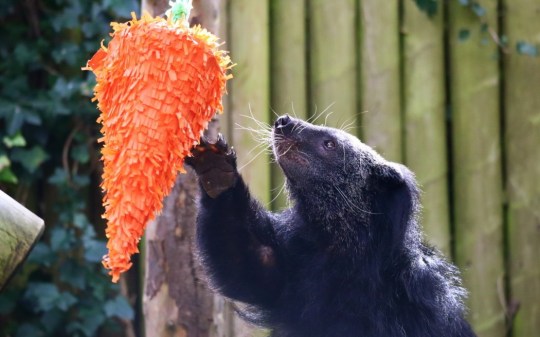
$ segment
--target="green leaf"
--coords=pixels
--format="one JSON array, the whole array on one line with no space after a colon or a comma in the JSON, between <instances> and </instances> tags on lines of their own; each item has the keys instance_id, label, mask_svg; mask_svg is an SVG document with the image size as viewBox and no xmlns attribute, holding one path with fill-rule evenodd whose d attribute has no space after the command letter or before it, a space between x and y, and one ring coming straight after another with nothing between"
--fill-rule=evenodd
<instances>
[{"instance_id":1,"label":"green leaf","mask_svg":"<svg viewBox=\"0 0 540 337\"><path fill-rule=\"evenodd\" d=\"M77 298L70 293L66 291L60 294L55 304L57 308L63 311L67 311L71 306L78 302Z\"/></svg>"},{"instance_id":2,"label":"green leaf","mask_svg":"<svg viewBox=\"0 0 540 337\"><path fill-rule=\"evenodd\" d=\"M106 244L102 241L94 240L84 240L84 245L85 249L84 254L85 261L97 263L101 261L103 257L107 252Z\"/></svg>"},{"instance_id":3,"label":"green leaf","mask_svg":"<svg viewBox=\"0 0 540 337\"><path fill-rule=\"evenodd\" d=\"M66 261L62 266L59 272L59 277L61 281L66 283L78 289L84 289L86 285L85 270L84 268L73 261Z\"/></svg>"},{"instance_id":4,"label":"green leaf","mask_svg":"<svg viewBox=\"0 0 540 337\"><path fill-rule=\"evenodd\" d=\"M415 0L416 3L419 9L423 11L431 17L435 15L437 13L438 7L438 0Z\"/></svg>"},{"instance_id":5,"label":"green leaf","mask_svg":"<svg viewBox=\"0 0 540 337\"><path fill-rule=\"evenodd\" d=\"M35 325L28 323L22 323L17 330L17 334L16 332L15 337L43 337L46 335L45 334L40 328Z\"/></svg>"},{"instance_id":6,"label":"green leaf","mask_svg":"<svg viewBox=\"0 0 540 337\"><path fill-rule=\"evenodd\" d=\"M68 178L68 176L65 170L61 168L57 167L54 172L47 180L48 183L56 185L61 185L66 183Z\"/></svg>"},{"instance_id":7,"label":"green leaf","mask_svg":"<svg viewBox=\"0 0 540 337\"><path fill-rule=\"evenodd\" d=\"M34 247L28 257L27 261L30 263L34 263L48 267L50 267L53 263L56 258L56 255L45 242L38 242Z\"/></svg>"},{"instance_id":8,"label":"green leaf","mask_svg":"<svg viewBox=\"0 0 540 337\"><path fill-rule=\"evenodd\" d=\"M13 184L17 184L18 182L18 180L16 176L11 170L10 168L6 167L2 169L0 169L0 182L10 183ZM1 163L0 165L1 167Z\"/></svg>"},{"instance_id":9,"label":"green leaf","mask_svg":"<svg viewBox=\"0 0 540 337\"><path fill-rule=\"evenodd\" d=\"M57 300L61 294L55 284L43 282L30 282L24 296L25 299L33 303L32 309L36 312L45 312L54 308Z\"/></svg>"},{"instance_id":10,"label":"green leaf","mask_svg":"<svg viewBox=\"0 0 540 337\"><path fill-rule=\"evenodd\" d=\"M83 186L88 186L90 182L90 179L88 175L86 175L76 174L72 176L72 182L78 186L85 187Z\"/></svg>"},{"instance_id":11,"label":"green leaf","mask_svg":"<svg viewBox=\"0 0 540 337\"><path fill-rule=\"evenodd\" d=\"M55 284L44 282L30 282L24 296L24 298L33 304L32 309L36 312L46 312L55 308L66 311L78 301L73 295L68 292L60 292Z\"/></svg>"},{"instance_id":12,"label":"green leaf","mask_svg":"<svg viewBox=\"0 0 540 337\"><path fill-rule=\"evenodd\" d=\"M80 163L84 164L89 162L90 156L86 144L79 144L77 145L72 147L71 152L70 150L70 155L72 159Z\"/></svg>"},{"instance_id":13,"label":"green leaf","mask_svg":"<svg viewBox=\"0 0 540 337\"><path fill-rule=\"evenodd\" d=\"M73 240L71 232L64 228L60 227L56 227L52 229L50 240L50 245L52 252L56 252L69 249Z\"/></svg>"},{"instance_id":14,"label":"green leaf","mask_svg":"<svg viewBox=\"0 0 540 337\"><path fill-rule=\"evenodd\" d=\"M10 167L11 163L11 162L7 156L5 155L0 155L0 170Z\"/></svg>"},{"instance_id":15,"label":"green leaf","mask_svg":"<svg viewBox=\"0 0 540 337\"><path fill-rule=\"evenodd\" d=\"M81 229L86 227L90 225L89 221L87 217L84 213L78 212L73 215L73 223L75 226L76 227Z\"/></svg>"},{"instance_id":16,"label":"green leaf","mask_svg":"<svg viewBox=\"0 0 540 337\"><path fill-rule=\"evenodd\" d=\"M34 174L41 164L49 158L48 154L44 151L42 147L36 145L29 149L23 149L17 148L12 151L11 157L12 161L20 163L28 172Z\"/></svg>"},{"instance_id":17,"label":"green leaf","mask_svg":"<svg viewBox=\"0 0 540 337\"><path fill-rule=\"evenodd\" d=\"M109 300L105 303L104 307L105 313L107 317L116 317L128 320L132 320L134 316L134 313L132 308L124 296L119 295L115 299Z\"/></svg>"},{"instance_id":18,"label":"green leaf","mask_svg":"<svg viewBox=\"0 0 540 337\"><path fill-rule=\"evenodd\" d=\"M470 36L470 31L467 29L460 29L458 33L458 40L461 42L465 42Z\"/></svg>"},{"instance_id":19,"label":"green leaf","mask_svg":"<svg viewBox=\"0 0 540 337\"><path fill-rule=\"evenodd\" d=\"M529 43L523 41L519 41L516 45L516 49L519 54L535 57L539 56L539 51L538 47Z\"/></svg>"},{"instance_id":20,"label":"green leaf","mask_svg":"<svg viewBox=\"0 0 540 337\"><path fill-rule=\"evenodd\" d=\"M70 335L74 335L77 332L82 332L86 336L90 337L95 335L97 331L103 324L107 320L103 312L99 310L94 308L90 309L83 308L79 310L79 317L80 317L77 321L69 323L66 330Z\"/></svg>"},{"instance_id":21,"label":"green leaf","mask_svg":"<svg viewBox=\"0 0 540 337\"><path fill-rule=\"evenodd\" d=\"M18 296L17 292L4 292L0 298L0 315L7 315L11 313L17 304Z\"/></svg>"},{"instance_id":22,"label":"green leaf","mask_svg":"<svg viewBox=\"0 0 540 337\"><path fill-rule=\"evenodd\" d=\"M22 136L21 132L17 132L16 134L10 137L11 136L5 136L3 139L4 144L9 148L18 147L22 147L26 146L26 141L24 137Z\"/></svg>"},{"instance_id":23,"label":"green leaf","mask_svg":"<svg viewBox=\"0 0 540 337\"><path fill-rule=\"evenodd\" d=\"M53 335L53 334L60 326L63 322L65 318L65 312L61 312L63 311L56 309L52 310L44 313L40 320L41 324L45 329L48 335Z\"/></svg>"},{"instance_id":24,"label":"green leaf","mask_svg":"<svg viewBox=\"0 0 540 337\"><path fill-rule=\"evenodd\" d=\"M482 17L486 15L486 9L479 4L477 3L473 3L471 7L472 10L478 17Z\"/></svg>"}]
</instances>

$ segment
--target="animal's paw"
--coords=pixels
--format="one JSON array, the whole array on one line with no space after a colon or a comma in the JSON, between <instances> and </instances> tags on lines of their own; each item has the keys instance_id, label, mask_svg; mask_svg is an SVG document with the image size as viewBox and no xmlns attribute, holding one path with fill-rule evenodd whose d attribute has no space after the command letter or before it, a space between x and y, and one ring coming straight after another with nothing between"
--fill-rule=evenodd
<instances>
[{"instance_id":1,"label":"animal's paw","mask_svg":"<svg viewBox=\"0 0 540 337\"><path fill-rule=\"evenodd\" d=\"M236 166L236 154L233 148L229 147L222 135L219 134L216 143L211 143L202 137L200 143L191 149L192 157L185 158L185 163L193 168L196 172L199 178L200 183L207 194L212 198L216 198L223 192L235 185L238 178Z\"/></svg>"}]
</instances>

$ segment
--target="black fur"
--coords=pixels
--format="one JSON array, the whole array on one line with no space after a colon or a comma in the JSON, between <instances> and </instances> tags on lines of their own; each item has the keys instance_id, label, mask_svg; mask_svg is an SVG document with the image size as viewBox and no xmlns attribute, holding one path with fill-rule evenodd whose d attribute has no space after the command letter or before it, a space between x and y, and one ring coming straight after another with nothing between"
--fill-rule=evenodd
<instances>
[{"instance_id":1,"label":"black fur","mask_svg":"<svg viewBox=\"0 0 540 337\"><path fill-rule=\"evenodd\" d=\"M203 142L188 163L196 169L203 189L198 219L197 242L202 262L214 287L226 296L249 305L245 314L248 319L271 328L273 337L469 337L475 335L464 318L463 299L466 291L461 287L457 270L433 249L423 244L418 222L419 192L413 174L404 166L386 161L373 150L348 133L331 128L317 126L285 116L277 120L272 133L274 153L287 179L288 192L293 206L280 213L269 212L253 199L236 169L235 155L221 138L216 145Z\"/></svg>"}]
</instances>

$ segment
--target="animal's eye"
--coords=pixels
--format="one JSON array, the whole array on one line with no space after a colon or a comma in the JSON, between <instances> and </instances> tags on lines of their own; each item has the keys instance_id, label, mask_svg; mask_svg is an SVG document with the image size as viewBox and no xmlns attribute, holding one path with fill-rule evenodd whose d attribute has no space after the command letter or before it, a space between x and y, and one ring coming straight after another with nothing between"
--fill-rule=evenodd
<instances>
[{"instance_id":1,"label":"animal's eye","mask_svg":"<svg viewBox=\"0 0 540 337\"><path fill-rule=\"evenodd\" d=\"M335 149L336 145L334 141L332 140L325 140L324 143L325 148L328 149Z\"/></svg>"}]
</instances>

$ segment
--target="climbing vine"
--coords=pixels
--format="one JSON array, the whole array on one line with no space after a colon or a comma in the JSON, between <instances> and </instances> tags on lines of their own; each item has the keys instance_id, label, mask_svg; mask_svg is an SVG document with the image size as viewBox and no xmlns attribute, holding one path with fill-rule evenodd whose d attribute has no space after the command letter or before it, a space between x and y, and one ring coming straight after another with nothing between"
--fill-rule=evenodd
<instances>
[{"instance_id":1,"label":"climbing vine","mask_svg":"<svg viewBox=\"0 0 540 337\"><path fill-rule=\"evenodd\" d=\"M111 283L100 262L105 250L104 238L96 233L96 225L101 225L99 217L99 163L97 147L99 132L96 122L97 110L90 101L94 80L92 74L79 70L100 44L100 39L110 32L109 21L126 19L132 10L138 10L138 1L103 0L29 0L25 1L11 1L0 6L0 115L0 188L7 191L46 220L46 230L42 239L35 246L23 267L0 294L0 336L20 337L116 335L134 315L132 304L120 291L119 286Z\"/></svg>"}]
</instances>

